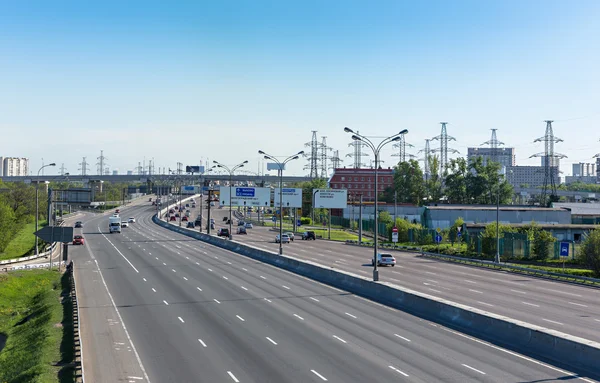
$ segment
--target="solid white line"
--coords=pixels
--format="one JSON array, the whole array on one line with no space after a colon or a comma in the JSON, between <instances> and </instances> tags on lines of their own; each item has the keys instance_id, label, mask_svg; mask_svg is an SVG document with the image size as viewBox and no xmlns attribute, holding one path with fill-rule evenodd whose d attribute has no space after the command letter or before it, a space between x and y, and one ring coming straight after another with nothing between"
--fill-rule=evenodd
<instances>
[{"instance_id":1,"label":"solid white line","mask_svg":"<svg viewBox=\"0 0 600 383\"><path fill-rule=\"evenodd\" d=\"M313 297L310 297L311 300L318 302L321 302L319 300Z\"/></svg>"},{"instance_id":2,"label":"solid white line","mask_svg":"<svg viewBox=\"0 0 600 383\"><path fill-rule=\"evenodd\" d=\"M477 290L469 289L469 291L481 294L483 294L483 292Z\"/></svg>"},{"instance_id":3,"label":"solid white line","mask_svg":"<svg viewBox=\"0 0 600 383\"><path fill-rule=\"evenodd\" d=\"M476 284L477 282L469 280L463 280L468 283Z\"/></svg>"},{"instance_id":4,"label":"solid white line","mask_svg":"<svg viewBox=\"0 0 600 383\"><path fill-rule=\"evenodd\" d=\"M320 378L324 381L327 381L327 379L316 371L314 370L310 370L311 372Z\"/></svg>"},{"instance_id":5,"label":"solid white line","mask_svg":"<svg viewBox=\"0 0 600 383\"><path fill-rule=\"evenodd\" d=\"M242 286L240 286L241 288L247 291L249 290L245 287L243 286Z\"/></svg>"},{"instance_id":6,"label":"solid white line","mask_svg":"<svg viewBox=\"0 0 600 383\"><path fill-rule=\"evenodd\" d=\"M567 303L574 305L582 307L589 307L586 305L577 303L571 302L570 301Z\"/></svg>"},{"instance_id":7,"label":"solid white line","mask_svg":"<svg viewBox=\"0 0 600 383\"><path fill-rule=\"evenodd\" d=\"M220 304L221 302L216 299L212 299L217 303Z\"/></svg>"},{"instance_id":8,"label":"solid white line","mask_svg":"<svg viewBox=\"0 0 600 383\"><path fill-rule=\"evenodd\" d=\"M303 320L305 319L300 316L296 314L293 314L293 315L301 320Z\"/></svg>"},{"instance_id":9,"label":"solid white line","mask_svg":"<svg viewBox=\"0 0 600 383\"><path fill-rule=\"evenodd\" d=\"M282 285L283 288L290 290L290 288L288 286Z\"/></svg>"},{"instance_id":10,"label":"solid white line","mask_svg":"<svg viewBox=\"0 0 600 383\"><path fill-rule=\"evenodd\" d=\"M411 340L402 336L398 335L399 334L394 334L394 336L395 336L409 342L411 342Z\"/></svg>"},{"instance_id":11,"label":"solid white line","mask_svg":"<svg viewBox=\"0 0 600 383\"><path fill-rule=\"evenodd\" d=\"M227 371L228 374L234 382L239 383L239 381L231 371Z\"/></svg>"},{"instance_id":12,"label":"solid white line","mask_svg":"<svg viewBox=\"0 0 600 383\"><path fill-rule=\"evenodd\" d=\"M202 292L202 289L198 287L197 288L198 290Z\"/></svg>"},{"instance_id":13,"label":"solid white line","mask_svg":"<svg viewBox=\"0 0 600 383\"><path fill-rule=\"evenodd\" d=\"M188 279L189 278L183 277L183 279L187 281Z\"/></svg>"},{"instance_id":14,"label":"solid white line","mask_svg":"<svg viewBox=\"0 0 600 383\"><path fill-rule=\"evenodd\" d=\"M345 315L349 316L355 319L357 319L357 317L349 313L345 312Z\"/></svg>"},{"instance_id":15,"label":"solid white line","mask_svg":"<svg viewBox=\"0 0 600 383\"><path fill-rule=\"evenodd\" d=\"M247 271L248 271L246 268L242 268L242 270Z\"/></svg>"},{"instance_id":16,"label":"solid white line","mask_svg":"<svg viewBox=\"0 0 600 383\"><path fill-rule=\"evenodd\" d=\"M483 375L486 375L486 373L477 369L474 368L468 365L464 364L461 365L467 368L477 372Z\"/></svg>"},{"instance_id":17,"label":"solid white line","mask_svg":"<svg viewBox=\"0 0 600 383\"><path fill-rule=\"evenodd\" d=\"M440 291L435 289L429 288L428 289L428 290L438 293L443 293Z\"/></svg>"},{"instance_id":18,"label":"solid white line","mask_svg":"<svg viewBox=\"0 0 600 383\"><path fill-rule=\"evenodd\" d=\"M237 318L242 321L245 321L241 316L237 315L236 316Z\"/></svg>"},{"instance_id":19,"label":"solid white line","mask_svg":"<svg viewBox=\"0 0 600 383\"><path fill-rule=\"evenodd\" d=\"M346 344L347 342L341 338L335 335L333 335L334 338Z\"/></svg>"},{"instance_id":20,"label":"solid white line","mask_svg":"<svg viewBox=\"0 0 600 383\"><path fill-rule=\"evenodd\" d=\"M526 305L536 307L541 307L538 305L526 302L523 301L522 303Z\"/></svg>"},{"instance_id":21,"label":"solid white line","mask_svg":"<svg viewBox=\"0 0 600 383\"><path fill-rule=\"evenodd\" d=\"M162 301L166 304L164 305L169 305L167 301L165 300Z\"/></svg>"},{"instance_id":22,"label":"solid white line","mask_svg":"<svg viewBox=\"0 0 600 383\"><path fill-rule=\"evenodd\" d=\"M406 377L410 376L409 375L398 369L392 366L387 366L391 369L401 374Z\"/></svg>"},{"instance_id":23,"label":"solid white line","mask_svg":"<svg viewBox=\"0 0 600 383\"><path fill-rule=\"evenodd\" d=\"M476 302L479 303L483 305L489 306L490 307L494 307L494 305L484 302L478 301Z\"/></svg>"},{"instance_id":24,"label":"solid white line","mask_svg":"<svg viewBox=\"0 0 600 383\"><path fill-rule=\"evenodd\" d=\"M203 347L207 347L207 346L203 340L199 339L198 340L202 345Z\"/></svg>"},{"instance_id":25,"label":"solid white line","mask_svg":"<svg viewBox=\"0 0 600 383\"><path fill-rule=\"evenodd\" d=\"M99 267L98 263L95 258L94 261L98 270L99 274L101 278L111 302L116 312L122 327L128 340L135 355L141 370L147 382L150 383L149 377L148 376L143 365L139 355L133 343L119 311L109 290L102 273Z\"/></svg>"},{"instance_id":26,"label":"solid white line","mask_svg":"<svg viewBox=\"0 0 600 383\"><path fill-rule=\"evenodd\" d=\"M277 345L277 343L270 338L268 337L265 338L270 341L272 344Z\"/></svg>"},{"instance_id":27,"label":"solid white line","mask_svg":"<svg viewBox=\"0 0 600 383\"><path fill-rule=\"evenodd\" d=\"M100 229L99 225L97 230L101 232L102 235L112 246L129 264L136 272L136 273L140 273L139 272L135 267L120 251L108 238L105 234L100 231Z\"/></svg>"},{"instance_id":28,"label":"solid white line","mask_svg":"<svg viewBox=\"0 0 600 383\"><path fill-rule=\"evenodd\" d=\"M548 322L553 323L560 325L564 325L563 323L547 319L541 318L543 320Z\"/></svg>"},{"instance_id":29,"label":"solid white line","mask_svg":"<svg viewBox=\"0 0 600 383\"><path fill-rule=\"evenodd\" d=\"M177 318L183 323L185 323L183 319L180 317Z\"/></svg>"},{"instance_id":30,"label":"solid white line","mask_svg":"<svg viewBox=\"0 0 600 383\"><path fill-rule=\"evenodd\" d=\"M152 291L155 292L156 292L155 288L152 288Z\"/></svg>"}]
</instances>

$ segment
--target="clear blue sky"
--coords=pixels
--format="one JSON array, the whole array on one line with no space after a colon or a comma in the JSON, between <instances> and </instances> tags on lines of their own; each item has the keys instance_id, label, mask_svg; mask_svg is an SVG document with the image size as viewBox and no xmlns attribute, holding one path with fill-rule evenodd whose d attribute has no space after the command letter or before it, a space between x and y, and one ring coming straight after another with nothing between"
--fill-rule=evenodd
<instances>
[{"instance_id":1,"label":"clear blue sky","mask_svg":"<svg viewBox=\"0 0 600 383\"><path fill-rule=\"evenodd\" d=\"M64 163L70 173L77 173L78 163L84 155L95 171L96 158L103 149L111 169L131 170L144 159L154 158L157 166L174 168L177 161L193 165L206 158L233 165L248 158L250 170L258 170L258 148L275 155L288 155L305 148L313 129L344 157L350 151L344 125L370 136L387 136L405 128L410 130L406 140L421 150L425 139L439 134L439 121L449 121L448 132L458 140L451 144L465 156L467 146L476 146L489 139L491 128L497 128L499 140L517 148L517 164L539 164L539 159L527 159L532 154L543 151L543 145L531 142L544 134L544 119L554 119L554 133L566 141L555 148L569 157L561 168L570 175L570 162L590 161L599 150L600 91L600 1L348 1L138 1L5 1L0 4L0 156L28 156L35 172L42 160ZM384 150L384 166L393 166L392 147ZM304 174L305 160L289 167L293 174Z\"/></svg>"}]
</instances>

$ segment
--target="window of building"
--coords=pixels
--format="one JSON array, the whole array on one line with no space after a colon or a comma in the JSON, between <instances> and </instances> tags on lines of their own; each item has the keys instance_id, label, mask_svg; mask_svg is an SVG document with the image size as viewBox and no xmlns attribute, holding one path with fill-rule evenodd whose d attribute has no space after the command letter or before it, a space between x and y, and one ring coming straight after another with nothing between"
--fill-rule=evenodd
<instances>
[{"instance_id":1,"label":"window of building","mask_svg":"<svg viewBox=\"0 0 600 383\"><path fill-rule=\"evenodd\" d=\"M358 181L358 177L354 177L354 181Z\"/></svg>"},{"instance_id":2,"label":"window of building","mask_svg":"<svg viewBox=\"0 0 600 383\"><path fill-rule=\"evenodd\" d=\"M345 181L345 177L343 175L341 178L341 181Z\"/></svg>"},{"instance_id":3,"label":"window of building","mask_svg":"<svg viewBox=\"0 0 600 383\"><path fill-rule=\"evenodd\" d=\"M344 188L345 186L345 184L343 184L342 183L341 188Z\"/></svg>"},{"instance_id":4,"label":"window of building","mask_svg":"<svg viewBox=\"0 0 600 383\"><path fill-rule=\"evenodd\" d=\"M352 188L352 184L348 184L348 189L351 189Z\"/></svg>"},{"instance_id":5,"label":"window of building","mask_svg":"<svg viewBox=\"0 0 600 383\"><path fill-rule=\"evenodd\" d=\"M364 177L361 177L361 181L364 181L365 180Z\"/></svg>"}]
</instances>

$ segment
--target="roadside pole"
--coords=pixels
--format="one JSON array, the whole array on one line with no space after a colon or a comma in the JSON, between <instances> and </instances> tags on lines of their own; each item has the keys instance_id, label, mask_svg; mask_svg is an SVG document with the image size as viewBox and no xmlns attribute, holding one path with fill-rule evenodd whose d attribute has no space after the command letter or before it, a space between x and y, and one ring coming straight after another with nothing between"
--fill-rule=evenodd
<instances>
[{"instance_id":1,"label":"roadside pole","mask_svg":"<svg viewBox=\"0 0 600 383\"><path fill-rule=\"evenodd\" d=\"M363 222L362 213L363 197L361 193L360 197L359 206L359 221L358 225L359 239L359 244L362 244L362 226Z\"/></svg>"}]
</instances>

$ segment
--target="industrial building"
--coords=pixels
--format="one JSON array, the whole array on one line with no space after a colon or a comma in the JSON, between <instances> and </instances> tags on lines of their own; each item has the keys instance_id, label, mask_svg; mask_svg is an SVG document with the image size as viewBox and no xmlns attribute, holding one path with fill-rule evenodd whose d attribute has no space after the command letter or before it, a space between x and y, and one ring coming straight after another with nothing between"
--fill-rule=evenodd
<instances>
[{"instance_id":1,"label":"industrial building","mask_svg":"<svg viewBox=\"0 0 600 383\"><path fill-rule=\"evenodd\" d=\"M506 168L506 180L514 187L520 187L523 185L527 185L531 188L541 187L544 185L546 168L543 166L511 166ZM551 174L554 178L554 182L557 186L560 182L558 167L550 167L549 169ZM551 185L551 180L548 180L548 185Z\"/></svg>"},{"instance_id":2,"label":"industrial building","mask_svg":"<svg viewBox=\"0 0 600 383\"><path fill-rule=\"evenodd\" d=\"M500 163L503 168L514 166L516 165L516 156L514 148L486 147L482 148L474 147L469 147L467 150L467 159L470 163L472 159L478 157L482 157L484 165L489 161Z\"/></svg>"},{"instance_id":3,"label":"industrial building","mask_svg":"<svg viewBox=\"0 0 600 383\"><path fill-rule=\"evenodd\" d=\"M0 157L0 175L5 177L18 176L27 176L29 173L29 159L25 158L11 157Z\"/></svg>"},{"instance_id":4,"label":"industrial building","mask_svg":"<svg viewBox=\"0 0 600 383\"><path fill-rule=\"evenodd\" d=\"M348 198L358 198L361 194L363 197L363 201L374 201L375 197L375 169L371 168L336 168L328 182L330 188L337 189L347 189L348 194ZM379 193L383 193L383 191L393 185L393 169L389 168L385 169L380 168L378 171L378 187Z\"/></svg>"}]
</instances>

